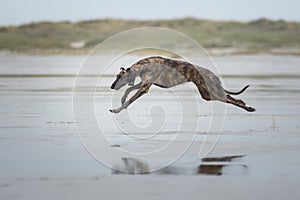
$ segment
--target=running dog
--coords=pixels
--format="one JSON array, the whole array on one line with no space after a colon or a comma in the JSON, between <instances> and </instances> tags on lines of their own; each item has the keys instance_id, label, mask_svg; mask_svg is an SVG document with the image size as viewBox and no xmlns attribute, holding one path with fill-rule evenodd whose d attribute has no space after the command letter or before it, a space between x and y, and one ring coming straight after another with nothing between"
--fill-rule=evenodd
<instances>
[{"instance_id":1,"label":"running dog","mask_svg":"<svg viewBox=\"0 0 300 200\"><path fill-rule=\"evenodd\" d=\"M202 98L208 101L213 100L217 100L222 102L229 103L244 109L249 112L254 112L255 109L246 105L243 101L232 97L229 95L238 95L245 91L250 86L248 85L238 92L231 92L224 89L219 78L214 73L209 70L187 62L157 56L155 57L150 57L140 60L127 69L121 68L119 73L117 74L116 79L111 86L111 89L118 90L127 84L133 86L126 90L121 100L122 106L116 109L111 109L110 112L114 113L118 113L124 109L127 109L128 106L144 94L148 92L150 87L153 85L164 88L170 88L174 86L188 82L193 82L197 87ZM126 99L129 93L134 90L138 90L127 102ZM134 82L136 77L141 77L141 82L135 85Z\"/></svg>"}]
</instances>

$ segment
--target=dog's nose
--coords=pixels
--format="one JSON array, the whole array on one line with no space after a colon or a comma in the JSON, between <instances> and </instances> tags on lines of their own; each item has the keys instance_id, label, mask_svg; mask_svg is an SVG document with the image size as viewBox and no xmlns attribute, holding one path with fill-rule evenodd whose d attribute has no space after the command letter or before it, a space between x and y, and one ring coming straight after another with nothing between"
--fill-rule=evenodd
<instances>
[{"instance_id":1,"label":"dog's nose","mask_svg":"<svg viewBox=\"0 0 300 200\"><path fill-rule=\"evenodd\" d=\"M115 86L113 85L112 84L110 88L113 89L114 89Z\"/></svg>"}]
</instances>

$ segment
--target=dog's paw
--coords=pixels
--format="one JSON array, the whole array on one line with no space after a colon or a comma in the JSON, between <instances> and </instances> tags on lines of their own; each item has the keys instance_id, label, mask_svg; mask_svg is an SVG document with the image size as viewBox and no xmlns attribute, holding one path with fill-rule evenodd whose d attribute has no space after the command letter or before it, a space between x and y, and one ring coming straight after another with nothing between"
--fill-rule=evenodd
<instances>
[{"instance_id":1,"label":"dog's paw","mask_svg":"<svg viewBox=\"0 0 300 200\"><path fill-rule=\"evenodd\" d=\"M108 110L112 113L114 113L114 109L112 109Z\"/></svg>"},{"instance_id":2,"label":"dog's paw","mask_svg":"<svg viewBox=\"0 0 300 200\"><path fill-rule=\"evenodd\" d=\"M248 107L247 110L249 112L255 112L256 110L256 109L252 107Z\"/></svg>"},{"instance_id":3,"label":"dog's paw","mask_svg":"<svg viewBox=\"0 0 300 200\"><path fill-rule=\"evenodd\" d=\"M112 113L119 113L121 111L118 109L110 109L109 111Z\"/></svg>"},{"instance_id":4,"label":"dog's paw","mask_svg":"<svg viewBox=\"0 0 300 200\"><path fill-rule=\"evenodd\" d=\"M255 112L257 110L255 108L251 107L251 112Z\"/></svg>"}]
</instances>

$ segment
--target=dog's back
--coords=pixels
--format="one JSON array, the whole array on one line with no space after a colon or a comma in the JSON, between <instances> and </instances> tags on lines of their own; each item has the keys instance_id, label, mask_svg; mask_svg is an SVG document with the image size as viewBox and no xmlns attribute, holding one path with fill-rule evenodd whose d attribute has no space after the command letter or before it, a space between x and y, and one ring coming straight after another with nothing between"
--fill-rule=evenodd
<instances>
[{"instance_id":1,"label":"dog's back","mask_svg":"<svg viewBox=\"0 0 300 200\"><path fill-rule=\"evenodd\" d=\"M210 85L214 85L221 86L221 83L218 77L208 69L200 67L184 61L165 58L158 56L153 57L149 57L141 60L134 64L132 67L136 68L140 68L143 80L148 80L152 83L160 87L169 88L181 84L188 82L192 82L199 81L203 84Z\"/></svg>"},{"instance_id":2,"label":"dog's back","mask_svg":"<svg viewBox=\"0 0 300 200\"><path fill-rule=\"evenodd\" d=\"M169 88L181 84L191 81L198 76L197 70L192 64L182 61L178 60L174 60L157 56L155 57L149 57L141 60L136 63L131 67L135 68L139 68L141 71L141 76L143 80L146 80L160 87Z\"/></svg>"}]
</instances>

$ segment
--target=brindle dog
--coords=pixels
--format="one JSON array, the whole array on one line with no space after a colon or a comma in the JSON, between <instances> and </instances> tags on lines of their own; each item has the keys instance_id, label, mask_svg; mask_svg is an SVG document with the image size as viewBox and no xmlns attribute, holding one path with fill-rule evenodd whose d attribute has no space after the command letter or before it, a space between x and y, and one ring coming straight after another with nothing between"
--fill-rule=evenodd
<instances>
[{"instance_id":1,"label":"brindle dog","mask_svg":"<svg viewBox=\"0 0 300 200\"><path fill-rule=\"evenodd\" d=\"M245 91L250 86L248 85L238 92L231 92L224 89L218 77L214 73L209 70L187 62L160 57L156 57L148 57L137 62L127 69L121 68L121 71L117 74L116 79L111 86L111 89L117 90L126 85L127 84L133 86L126 90L121 100L122 106L116 109L111 109L110 112L114 113L118 113L122 110L125 109L133 102L144 94L148 92L152 84L163 88L168 88L188 82L193 82L197 87L203 99L208 101L212 100L216 100L235 105L244 109L252 113L255 109L246 105L242 100L237 100L229 95L238 95ZM130 92L139 89L127 102L126 99ZM135 85L134 84L135 78L139 76L141 78L141 82Z\"/></svg>"}]
</instances>

